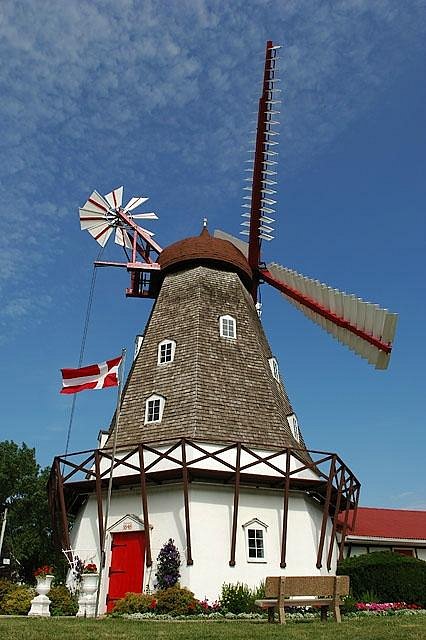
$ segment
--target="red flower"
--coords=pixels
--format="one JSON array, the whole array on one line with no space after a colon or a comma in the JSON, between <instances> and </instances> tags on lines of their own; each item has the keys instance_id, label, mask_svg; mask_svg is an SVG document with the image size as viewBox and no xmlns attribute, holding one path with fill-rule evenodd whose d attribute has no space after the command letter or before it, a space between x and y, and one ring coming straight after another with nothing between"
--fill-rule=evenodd
<instances>
[{"instance_id":1,"label":"red flower","mask_svg":"<svg viewBox=\"0 0 426 640\"><path fill-rule=\"evenodd\" d=\"M82 572L86 574L90 574L97 573L97 568L96 564L92 563L88 563L83 566L83 568Z\"/></svg>"},{"instance_id":2,"label":"red flower","mask_svg":"<svg viewBox=\"0 0 426 640\"><path fill-rule=\"evenodd\" d=\"M53 567L47 565L43 565L45 566L40 567L35 571L34 572L34 576L37 577L45 577L48 575L52 575L54 570Z\"/></svg>"}]
</instances>

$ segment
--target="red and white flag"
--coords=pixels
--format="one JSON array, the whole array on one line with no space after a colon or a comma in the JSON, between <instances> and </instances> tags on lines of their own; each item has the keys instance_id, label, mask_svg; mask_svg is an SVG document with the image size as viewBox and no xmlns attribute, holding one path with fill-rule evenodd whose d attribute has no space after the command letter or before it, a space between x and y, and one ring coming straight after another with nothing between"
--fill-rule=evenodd
<instances>
[{"instance_id":1,"label":"red and white flag","mask_svg":"<svg viewBox=\"0 0 426 640\"><path fill-rule=\"evenodd\" d=\"M121 356L101 363L91 365L76 369L61 369L62 375L62 385L61 394L73 394L88 389L100 389L108 387L118 386L119 382L118 375L118 371L122 358Z\"/></svg>"}]
</instances>

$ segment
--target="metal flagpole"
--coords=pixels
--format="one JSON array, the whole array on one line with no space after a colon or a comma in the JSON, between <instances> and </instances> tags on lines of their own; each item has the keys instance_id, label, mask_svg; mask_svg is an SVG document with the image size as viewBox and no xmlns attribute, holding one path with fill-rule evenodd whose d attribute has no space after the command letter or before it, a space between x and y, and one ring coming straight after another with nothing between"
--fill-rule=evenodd
<instances>
[{"instance_id":1,"label":"metal flagpole","mask_svg":"<svg viewBox=\"0 0 426 640\"><path fill-rule=\"evenodd\" d=\"M111 467L109 479L106 505L104 521L103 538L101 542L100 557L100 563L95 610L95 617L98 617L99 602L103 571L105 567L105 559L106 555L105 550L106 535L111 501L113 476L113 471L115 460L117 441L117 436L119 427L119 423L121 400L123 385L124 372L126 353L126 349L122 348L122 357L119 369L118 380L119 380L117 396L117 402L115 416L115 424L112 454Z\"/></svg>"},{"instance_id":2,"label":"metal flagpole","mask_svg":"<svg viewBox=\"0 0 426 640\"><path fill-rule=\"evenodd\" d=\"M0 554L1 554L6 525L8 509L6 506L3 516L3 519L1 531L0 536Z\"/></svg>"}]
</instances>

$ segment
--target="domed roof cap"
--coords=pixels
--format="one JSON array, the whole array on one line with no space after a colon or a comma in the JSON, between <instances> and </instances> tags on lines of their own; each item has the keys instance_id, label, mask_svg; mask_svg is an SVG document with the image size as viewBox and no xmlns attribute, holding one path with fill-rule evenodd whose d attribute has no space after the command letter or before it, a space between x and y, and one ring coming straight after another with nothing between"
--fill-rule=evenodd
<instances>
[{"instance_id":1,"label":"domed roof cap","mask_svg":"<svg viewBox=\"0 0 426 640\"><path fill-rule=\"evenodd\" d=\"M252 279L252 271L245 256L237 247L227 240L211 236L206 225L199 236L190 237L174 243L165 248L159 256L158 262L161 266L162 273L178 270L192 265L203 264L216 266L227 271L234 271L238 273L246 286L249 286Z\"/></svg>"}]
</instances>

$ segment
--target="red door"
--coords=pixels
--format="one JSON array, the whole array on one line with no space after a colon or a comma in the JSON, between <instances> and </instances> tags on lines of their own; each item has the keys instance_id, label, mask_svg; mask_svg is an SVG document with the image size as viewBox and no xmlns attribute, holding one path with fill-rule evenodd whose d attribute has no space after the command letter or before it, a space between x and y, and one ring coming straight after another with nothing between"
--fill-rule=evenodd
<instances>
[{"instance_id":1,"label":"red door","mask_svg":"<svg viewBox=\"0 0 426 640\"><path fill-rule=\"evenodd\" d=\"M127 592L141 593L143 586L144 563L145 551L145 535L143 531L136 532L114 533L112 540L112 547L111 564L109 572L109 587L107 599L107 612L111 611L117 599L122 598Z\"/></svg>"}]
</instances>

